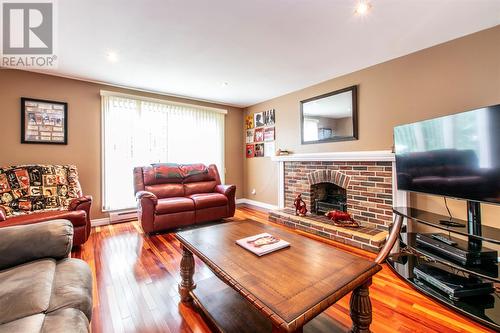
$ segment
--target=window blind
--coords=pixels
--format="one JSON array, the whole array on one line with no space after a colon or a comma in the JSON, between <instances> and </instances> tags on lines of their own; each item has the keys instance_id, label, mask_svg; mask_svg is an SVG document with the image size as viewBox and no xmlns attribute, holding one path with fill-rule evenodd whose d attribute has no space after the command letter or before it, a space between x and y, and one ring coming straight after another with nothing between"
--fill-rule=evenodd
<instances>
[{"instance_id":1,"label":"window blind","mask_svg":"<svg viewBox=\"0 0 500 333\"><path fill-rule=\"evenodd\" d=\"M106 94L102 94L103 143L102 147L103 165L103 211L114 211L136 207L133 186L133 167L138 166L143 166L155 163L179 163L183 164L194 163L216 164L223 180L224 174L224 111L194 106L119 95Z\"/></svg>"}]
</instances>

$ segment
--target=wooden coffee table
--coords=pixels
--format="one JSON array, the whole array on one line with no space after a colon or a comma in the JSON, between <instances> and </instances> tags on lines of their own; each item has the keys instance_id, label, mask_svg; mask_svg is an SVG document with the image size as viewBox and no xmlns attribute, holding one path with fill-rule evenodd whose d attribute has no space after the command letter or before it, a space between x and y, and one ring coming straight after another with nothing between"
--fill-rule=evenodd
<instances>
[{"instance_id":1,"label":"wooden coffee table","mask_svg":"<svg viewBox=\"0 0 500 333\"><path fill-rule=\"evenodd\" d=\"M319 315L326 309L353 290L350 302L350 313L352 320L351 332L368 332L372 317L371 303L369 297L369 288L372 276L382 268L376 263L342 251L328 245L280 228L248 220L215 225L179 232L175 235L182 245L181 280L179 291L182 303L191 303L194 299L219 331L232 332L301 332L304 325ZM259 257L235 244L235 240L266 232L292 243L291 247ZM208 280L207 284L196 286L193 279L195 267L193 254L203 261L221 281ZM220 281L233 288L226 288Z\"/></svg>"}]
</instances>

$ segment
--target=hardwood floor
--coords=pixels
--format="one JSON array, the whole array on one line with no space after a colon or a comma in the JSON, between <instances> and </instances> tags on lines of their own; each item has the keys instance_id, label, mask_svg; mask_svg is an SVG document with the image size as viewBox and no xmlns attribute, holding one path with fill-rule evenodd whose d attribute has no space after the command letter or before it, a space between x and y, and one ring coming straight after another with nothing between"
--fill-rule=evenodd
<instances>
[{"instance_id":1,"label":"hardwood floor","mask_svg":"<svg viewBox=\"0 0 500 333\"><path fill-rule=\"evenodd\" d=\"M171 234L145 236L138 222L131 222L93 228L90 238L81 248L73 251L72 256L87 261L92 269L94 283L94 303L92 329L93 333L106 332L189 332L195 333L212 332L204 320L194 309L180 304L177 288L181 255L179 244ZM410 287L384 265L383 270L375 276L370 290L373 307L373 323L371 328L374 333L403 332L493 332L429 299ZM351 325L349 314L349 295L324 312L347 328ZM267 213L247 207L238 207L235 219L250 218L267 224ZM196 259L195 281L212 277L212 273L200 260ZM374 258L373 254L341 244L325 241L340 248L365 257Z\"/></svg>"}]
</instances>

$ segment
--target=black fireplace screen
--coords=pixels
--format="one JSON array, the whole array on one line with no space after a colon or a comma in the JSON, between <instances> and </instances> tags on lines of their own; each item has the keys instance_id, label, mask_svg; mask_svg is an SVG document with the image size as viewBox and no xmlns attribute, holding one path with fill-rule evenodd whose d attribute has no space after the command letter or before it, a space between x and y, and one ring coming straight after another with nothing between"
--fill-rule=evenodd
<instances>
[{"instance_id":1,"label":"black fireplace screen","mask_svg":"<svg viewBox=\"0 0 500 333\"><path fill-rule=\"evenodd\" d=\"M317 184L311 185L311 212L320 215L322 215L331 210L347 211L347 205L346 190L332 183L321 183Z\"/></svg>"}]
</instances>

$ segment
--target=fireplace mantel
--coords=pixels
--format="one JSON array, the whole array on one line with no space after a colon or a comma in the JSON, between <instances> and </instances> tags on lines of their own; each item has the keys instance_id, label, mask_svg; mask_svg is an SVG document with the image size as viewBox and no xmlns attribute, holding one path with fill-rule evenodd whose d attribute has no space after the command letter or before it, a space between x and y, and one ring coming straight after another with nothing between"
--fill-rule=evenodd
<instances>
[{"instance_id":1,"label":"fireplace mantel","mask_svg":"<svg viewBox=\"0 0 500 333\"><path fill-rule=\"evenodd\" d=\"M295 161L391 161L391 162L395 160L395 154L388 150L382 151L369 151L347 152L338 152L316 153L309 153L295 154L276 156L272 156L272 161L280 162Z\"/></svg>"}]
</instances>

